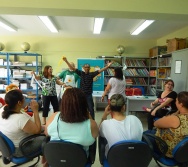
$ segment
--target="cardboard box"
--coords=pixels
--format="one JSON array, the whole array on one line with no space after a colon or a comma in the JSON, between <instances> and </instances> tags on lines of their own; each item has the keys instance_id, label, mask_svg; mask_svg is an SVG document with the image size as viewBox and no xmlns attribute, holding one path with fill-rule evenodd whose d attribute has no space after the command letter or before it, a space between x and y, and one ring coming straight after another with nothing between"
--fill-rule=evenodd
<instances>
[{"instance_id":1,"label":"cardboard box","mask_svg":"<svg viewBox=\"0 0 188 167\"><path fill-rule=\"evenodd\" d=\"M166 54L167 50L167 46L156 46L150 49L149 50L149 57L152 57L164 54Z\"/></svg>"},{"instance_id":2,"label":"cardboard box","mask_svg":"<svg viewBox=\"0 0 188 167\"><path fill-rule=\"evenodd\" d=\"M10 60L9 62L8 62L5 61L4 64L5 65L9 64L10 66L11 64Z\"/></svg>"},{"instance_id":3,"label":"cardboard box","mask_svg":"<svg viewBox=\"0 0 188 167\"><path fill-rule=\"evenodd\" d=\"M185 49L187 47L186 40L187 39L181 38L176 38L172 39L167 39L166 43L167 41L167 52L170 53L177 50Z\"/></svg>"},{"instance_id":4,"label":"cardboard box","mask_svg":"<svg viewBox=\"0 0 188 167\"><path fill-rule=\"evenodd\" d=\"M25 90L28 89L27 83L20 83L20 88L21 90Z\"/></svg>"},{"instance_id":5,"label":"cardboard box","mask_svg":"<svg viewBox=\"0 0 188 167\"><path fill-rule=\"evenodd\" d=\"M0 59L0 65L4 65L4 60L2 59Z\"/></svg>"}]
</instances>

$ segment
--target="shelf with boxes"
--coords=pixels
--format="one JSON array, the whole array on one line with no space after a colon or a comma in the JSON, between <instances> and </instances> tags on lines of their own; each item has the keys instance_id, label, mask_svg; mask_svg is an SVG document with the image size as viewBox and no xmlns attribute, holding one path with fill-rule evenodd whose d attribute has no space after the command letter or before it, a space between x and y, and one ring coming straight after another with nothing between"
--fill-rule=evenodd
<instances>
[{"instance_id":1,"label":"shelf with boxes","mask_svg":"<svg viewBox=\"0 0 188 167\"><path fill-rule=\"evenodd\" d=\"M35 97L38 99L39 94L38 85L36 84L33 86L31 86L31 80L32 76L31 75L31 71L35 71L38 73L42 68L42 55L41 55L37 53L29 53L25 52L25 53L12 52L8 52L4 53L0 52L0 92L3 93L5 92L6 86L12 83L16 84L23 92L23 93L33 97Z\"/></svg>"},{"instance_id":2,"label":"shelf with boxes","mask_svg":"<svg viewBox=\"0 0 188 167\"><path fill-rule=\"evenodd\" d=\"M139 88L143 91L142 92L143 95L148 94L149 75L149 60L151 60L147 57L126 57L125 62L125 63L127 67L124 72L124 73L126 80L126 87L129 88Z\"/></svg>"}]
</instances>

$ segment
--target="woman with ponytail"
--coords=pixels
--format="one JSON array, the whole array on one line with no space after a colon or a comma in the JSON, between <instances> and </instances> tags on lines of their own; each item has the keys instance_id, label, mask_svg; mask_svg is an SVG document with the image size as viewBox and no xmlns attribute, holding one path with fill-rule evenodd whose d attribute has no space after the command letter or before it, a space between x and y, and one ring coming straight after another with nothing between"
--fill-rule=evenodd
<instances>
[{"instance_id":1,"label":"woman with ponytail","mask_svg":"<svg viewBox=\"0 0 188 167\"><path fill-rule=\"evenodd\" d=\"M12 140L16 148L16 152L14 153L18 156L22 155L19 149L18 149L20 141L26 137L33 134L40 134L41 132L41 124L38 111L38 104L35 100L31 100L30 105L31 108L33 112L34 122L29 115L21 110L23 106L24 102L24 98L21 91L17 89L8 92L5 96L5 103L6 103L3 107L0 112L0 131L5 135L11 140ZM35 149L35 148L40 146L44 138L45 137L41 137L40 141L32 142L30 146L30 150L32 153L32 148Z\"/></svg>"}]
</instances>

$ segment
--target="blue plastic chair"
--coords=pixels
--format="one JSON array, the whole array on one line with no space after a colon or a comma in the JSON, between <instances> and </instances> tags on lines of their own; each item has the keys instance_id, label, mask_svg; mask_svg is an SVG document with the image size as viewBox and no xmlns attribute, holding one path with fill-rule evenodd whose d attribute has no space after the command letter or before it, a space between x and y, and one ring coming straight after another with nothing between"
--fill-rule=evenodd
<instances>
[{"instance_id":1,"label":"blue plastic chair","mask_svg":"<svg viewBox=\"0 0 188 167\"><path fill-rule=\"evenodd\" d=\"M162 165L168 166L172 166L187 167L188 165L188 136L186 137L181 141L177 144L173 150L172 155L174 156L171 158L165 156L165 155L168 149L168 147L165 141L164 141L160 138L159 137L154 135L154 134L145 133L145 136L149 139L146 141L150 147L153 151L153 157L156 162L157 163L159 167L162 167Z\"/></svg>"},{"instance_id":2,"label":"blue plastic chair","mask_svg":"<svg viewBox=\"0 0 188 167\"><path fill-rule=\"evenodd\" d=\"M107 143L105 138L101 137L99 137L99 157L101 165L103 165L103 167L147 167L149 164L152 158L152 152L148 144L142 141L134 140L124 140L116 143L109 149L107 157L105 155L105 146Z\"/></svg>"},{"instance_id":3,"label":"blue plastic chair","mask_svg":"<svg viewBox=\"0 0 188 167\"><path fill-rule=\"evenodd\" d=\"M1 158L2 158L4 164L8 164L12 162L12 163L17 164L14 166L18 166L26 163L34 159L35 158L37 158L37 161L30 167L33 167L38 163L40 159L40 155L42 155L42 148L39 148L37 149L33 152L29 154L26 154L23 149L24 145L28 142L38 137L44 136L46 136L42 134L36 135L32 135L25 138L20 142L19 147L23 155L24 156L18 157L17 158L14 154L15 150L15 147L12 141L5 135L1 132L0 133L0 150L2 154Z\"/></svg>"}]
</instances>

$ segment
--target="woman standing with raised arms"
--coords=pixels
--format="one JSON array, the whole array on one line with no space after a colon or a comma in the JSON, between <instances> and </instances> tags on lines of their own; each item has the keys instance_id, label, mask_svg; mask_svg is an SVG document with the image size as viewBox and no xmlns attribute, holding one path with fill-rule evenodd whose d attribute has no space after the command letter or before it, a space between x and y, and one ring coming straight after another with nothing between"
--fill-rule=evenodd
<instances>
[{"instance_id":1,"label":"woman standing with raised arms","mask_svg":"<svg viewBox=\"0 0 188 167\"><path fill-rule=\"evenodd\" d=\"M60 111L59 110L59 108L57 95L56 88L56 84L60 85L64 85L64 83L58 80L58 78L56 76L52 75L52 71L53 71L52 67L49 65L47 65L46 67L45 65L42 75L38 75L38 77L32 70L32 73L35 77L35 79L40 80L45 84L45 88L47 91L47 93L45 94L43 94L43 115L42 113L43 119L43 123L45 126L46 122L46 117L48 117L48 115L50 103L52 104L54 112Z\"/></svg>"}]
</instances>

